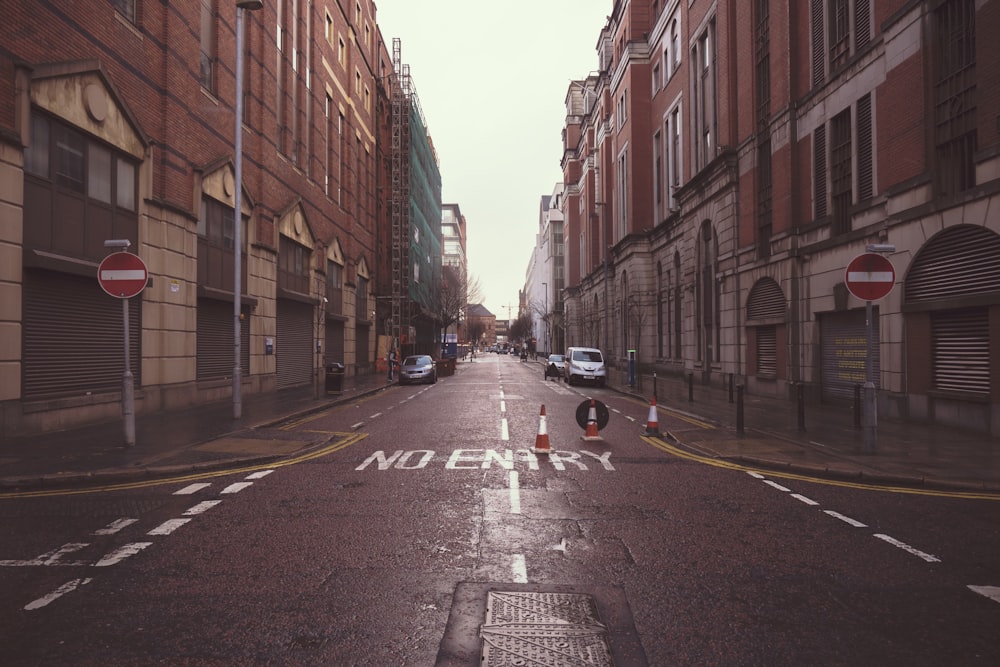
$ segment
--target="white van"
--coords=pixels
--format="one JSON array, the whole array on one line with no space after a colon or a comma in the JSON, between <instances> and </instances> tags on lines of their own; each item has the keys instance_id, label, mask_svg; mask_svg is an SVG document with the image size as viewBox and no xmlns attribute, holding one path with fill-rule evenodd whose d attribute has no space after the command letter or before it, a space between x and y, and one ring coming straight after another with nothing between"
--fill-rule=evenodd
<instances>
[{"instance_id":1,"label":"white van","mask_svg":"<svg viewBox=\"0 0 1000 667\"><path fill-rule=\"evenodd\" d=\"M565 356L565 375L567 383L571 385L577 382L592 382L602 387L606 385L606 368L602 352L598 348L576 347L569 347Z\"/></svg>"}]
</instances>

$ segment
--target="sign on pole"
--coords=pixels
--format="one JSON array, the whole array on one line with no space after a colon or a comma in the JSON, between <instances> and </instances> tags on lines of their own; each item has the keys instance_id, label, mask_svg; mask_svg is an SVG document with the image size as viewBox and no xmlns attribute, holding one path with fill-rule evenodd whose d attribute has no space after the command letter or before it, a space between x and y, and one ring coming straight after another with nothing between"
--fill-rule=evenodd
<instances>
[{"instance_id":1,"label":"sign on pole","mask_svg":"<svg viewBox=\"0 0 1000 667\"><path fill-rule=\"evenodd\" d=\"M106 293L113 297L125 299L133 297L142 292L148 281L148 273L146 265L139 256L128 252L116 252L107 256L101 263L98 270L98 280L101 287Z\"/></svg>"},{"instance_id":2,"label":"sign on pole","mask_svg":"<svg viewBox=\"0 0 1000 667\"><path fill-rule=\"evenodd\" d=\"M867 301L878 300L886 296L891 290L895 282L895 272L891 261L882 255L874 253L865 253L854 258L847 267L845 277L846 285L851 294L860 299Z\"/></svg>"}]
</instances>

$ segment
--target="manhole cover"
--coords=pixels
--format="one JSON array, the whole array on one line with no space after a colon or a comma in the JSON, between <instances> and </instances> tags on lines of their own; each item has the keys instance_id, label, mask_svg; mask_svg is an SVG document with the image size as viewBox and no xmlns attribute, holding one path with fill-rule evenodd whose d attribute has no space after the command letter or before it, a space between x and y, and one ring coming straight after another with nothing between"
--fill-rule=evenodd
<instances>
[{"instance_id":1,"label":"manhole cover","mask_svg":"<svg viewBox=\"0 0 1000 667\"><path fill-rule=\"evenodd\" d=\"M449 618L436 661L436 667L585 667L589 666L648 667L645 655L636 633L624 591L618 586L586 586L467 582L457 585Z\"/></svg>"},{"instance_id":2,"label":"manhole cover","mask_svg":"<svg viewBox=\"0 0 1000 667\"><path fill-rule=\"evenodd\" d=\"M488 594L486 621L481 628L480 634L483 640L482 667L545 665L578 665L609 666L613 664L607 640L607 629L600 621L593 597L585 594L492 591Z\"/></svg>"}]
</instances>

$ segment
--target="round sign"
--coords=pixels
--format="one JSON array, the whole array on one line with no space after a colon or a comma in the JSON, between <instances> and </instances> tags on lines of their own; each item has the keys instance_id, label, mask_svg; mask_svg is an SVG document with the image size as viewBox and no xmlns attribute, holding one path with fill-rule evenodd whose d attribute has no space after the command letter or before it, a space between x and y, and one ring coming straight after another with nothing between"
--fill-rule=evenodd
<instances>
[{"instance_id":1,"label":"round sign","mask_svg":"<svg viewBox=\"0 0 1000 667\"><path fill-rule=\"evenodd\" d=\"M605 428L609 420L609 412L607 406L600 401L593 400L596 422L599 430ZM576 421L580 427L586 429L588 422L592 399L587 399L580 403L576 411Z\"/></svg>"},{"instance_id":2,"label":"round sign","mask_svg":"<svg viewBox=\"0 0 1000 667\"><path fill-rule=\"evenodd\" d=\"M858 298L866 301L877 300L886 296L891 290L895 282L895 272L892 263L884 256L874 253L865 253L854 258L847 267L845 275L846 285L851 294Z\"/></svg>"},{"instance_id":3,"label":"round sign","mask_svg":"<svg viewBox=\"0 0 1000 667\"><path fill-rule=\"evenodd\" d=\"M148 271L142 259L137 255L127 252L117 252L107 256L101 263L98 269L98 280L101 287L106 293L113 297L126 299L138 295L146 286L148 279Z\"/></svg>"}]
</instances>

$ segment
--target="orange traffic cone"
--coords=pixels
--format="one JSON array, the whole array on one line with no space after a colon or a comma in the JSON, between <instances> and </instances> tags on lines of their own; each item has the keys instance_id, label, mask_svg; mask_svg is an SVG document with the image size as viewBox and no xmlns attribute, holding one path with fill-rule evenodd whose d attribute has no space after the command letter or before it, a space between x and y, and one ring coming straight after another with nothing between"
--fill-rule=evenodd
<instances>
[{"instance_id":1,"label":"orange traffic cone","mask_svg":"<svg viewBox=\"0 0 1000 667\"><path fill-rule=\"evenodd\" d=\"M547 431L545 406L542 403L540 412L538 433L536 437L534 452L538 454L549 454L551 450Z\"/></svg>"},{"instance_id":2,"label":"orange traffic cone","mask_svg":"<svg viewBox=\"0 0 1000 667\"><path fill-rule=\"evenodd\" d=\"M599 434L596 412L596 407L594 399L591 399L591 402L588 414L587 423L585 434L582 439L587 441L596 440L602 440Z\"/></svg>"},{"instance_id":3,"label":"orange traffic cone","mask_svg":"<svg viewBox=\"0 0 1000 667\"><path fill-rule=\"evenodd\" d=\"M661 435L658 427L658 418L656 404L656 398L654 394L649 409L646 429L644 435L649 436L658 437Z\"/></svg>"}]
</instances>

